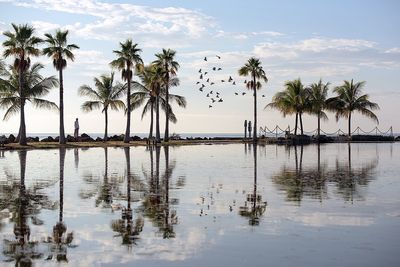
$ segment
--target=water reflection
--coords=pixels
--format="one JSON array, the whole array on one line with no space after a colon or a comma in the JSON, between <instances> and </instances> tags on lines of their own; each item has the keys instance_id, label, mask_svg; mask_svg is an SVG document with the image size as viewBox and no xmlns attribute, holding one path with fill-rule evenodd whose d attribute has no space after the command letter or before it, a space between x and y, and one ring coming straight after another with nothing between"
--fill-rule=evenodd
<instances>
[{"instance_id":1,"label":"water reflection","mask_svg":"<svg viewBox=\"0 0 400 267\"><path fill-rule=\"evenodd\" d=\"M149 181L149 189L143 201L142 209L145 217L149 218L153 225L159 229L158 232L164 239L174 238L176 234L173 227L178 221L175 209L171 209L169 192L170 190L170 180L176 163L170 164L169 155L169 146L164 146L165 166L165 171L160 180L160 158L161 148L158 146L148 148L150 159L150 175L148 175ZM156 159L155 166L155 175L153 169L153 156L154 150ZM173 199L174 204L178 202ZM182 184L181 180L180 184Z\"/></svg>"},{"instance_id":2,"label":"water reflection","mask_svg":"<svg viewBox=\"0 0 400 267\"><path fill-rule=\"evenodd\" d=\"M120 233L116 236L121 236L123 245L127 245L129 249L134 244L136 244L136 240L139 238L139 234L142 232L144 223L143 219L139 216L134 222L133 219L133 215L131 205L131 181L133 177L131 173L130 148L128 147L124 147L124 152L126 163L126 170L127 190L126 192L127 196L126 200L127 202L126 207L122 207L121 212L121 219L115 220L112 221L111 226L114 231Z\"/></svg>"},{"instance_id":3,"label":"water reflection","mask_svg":"<svg viewBox=\"0 0 400 267\"><path fill-rule=\"evenodd\" d=\"M37 259L43 257L43 253L39 248L39 241L31 241L31 229L28 220L30 218L33 225L43 225L43 221L37 217L41 208L53 209L53 206L46 196L36 191L42 187L39 185L34 189L27 190L25 183L26 164L27 152L26 150L17 151L18 155L20 172L20 179L18 183L11 174L7 173L6 172L7 180L11 181L11 185L2 185L1 191L6 194L1 200L2 208L5 207L10 208L11 222L14 223L13 232L16 239L12 240L4 239L4 245L3 252L7 259L7 261L15 261L16 266L32 266L32 259Z\"/></svg>"},{"instance_id":4,"label":"water reflection","mask_svg":"<svg viewBox=\"0 0 400 267\"><path fill-rule=\"evenodd\" d=\"M351 144L348 142L347 151L347 161L336 159L336 163L334 168L328 168L327 163L321 163L321 148L319 144L317 146L317 165L314 167L309 166L306 168L303 167L303 146L299 146L287 147L290 156L290 150L294 150L295 169L284 165L278 174L273 175L272 179L279 189L286 192L287 200L300 203L305 195L320 201L327 198L329 184L335 185L337 189L336 193L340 195L347 201L353 201L355 196L358 199L362 199L362 191L360 187L366 186L373 177L373 171L378 164L378 160L375 159L365 164L359 168L352 168ZM300 156L298 151L300 149Z\"/></svg>"},{"instance_id":5,"label":"water reflection","mask_svg":"<svg viewBox=\"0 0 400 267\"><path fill-rule=\"evenodd\" d=\"M260 221L260 217L264 214L266 210L267 202L262 200L262 196L257 193L257 144L253 144L253 179L254 177L253 184L253 190L251 194L247 194L246 199L243 206L239 207L239 213L240 215L249 219L249 225L259 225ZM245 154L247 151L247 144L245 144ZM251 153L251 144L249 144L249 149Z\"/></svg>"}]
</instances>

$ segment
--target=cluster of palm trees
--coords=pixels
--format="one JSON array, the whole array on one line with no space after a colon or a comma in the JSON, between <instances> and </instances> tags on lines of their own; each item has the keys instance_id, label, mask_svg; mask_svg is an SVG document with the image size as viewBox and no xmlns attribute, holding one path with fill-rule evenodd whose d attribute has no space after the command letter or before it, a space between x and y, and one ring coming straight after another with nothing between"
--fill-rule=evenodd
<instances>
[{"instance_id":1,"label":"cluster of palm trees","mask_svg":"<svg viewBox=\"0 0 400 267\"><path fill-rule=\"evenodd\" d=\"M17 138L20 145L27 145L25 118L25 107L26 101L32 102L36 107L51 108L59 109L60 114L60 135L59 140L60 144L65 144L63 93L63 71L67 65L67 60L74 61L74 55L71 50L80 48L74 44L68 44L67 39L68 31L57 30L54 35L47 33L44 40L34 35L35 29L31 26L26 24L22 25L12 24L13 31L7 31L3 33L7 38L3 43L4 50L3 54L4 58L13 57L14 61L9 71L3 65L0 72L1 77L0 82L0 106L8 110L5 115L5 119L18 112L20 113L20 127ZM31 65L31 57L38 56L42 54L53 58L53 65L58 72L59 76L58 82L54 75L48 78L44 78L38 73L44 66L38 63ZM55 103L39 98L48 94L49 90L59 84L59 103L58 108ZM44 42L47 45L42 51L37 47Z\"/></svg>"},{"instance_id":2,"label":"cluster of palm trees","mask_svg":"<svg viewBox=\"0 0 400 267\"><path fill-rule=\"evenodd\" d=\"M299 79L285 82L285 90L276 93L273 97L272 102L268 104L265 108L273 108L282 112L284 116L294 114L296 115L295 124L295 135L297 135L298 121L300 122L300 128L302 136L303 134L303 123L302 116L304 113L314 115L318 118L317 136L319 139L321 130L320 123L321 119L325 120L329 119L324 111L330 111L335 113L336 120L343 117L348 119L348 135L351 136L351 121L352 113L356 111L374 120L378 123L378 118L372 111L379 109L378 104L370 101L368 94L363 94L363 89L365 82L344 81L343 84L334 88L333 92L336 96L328 98L329 87L330 83L323 83L320 79L318 83L313 83L306 88Z\"/></svg>"},{"instance_id":3,"label":"cluster of palm trees","mask_svg":"<svg viewBox=\"0 0 400 267\"><path fill-rule=\"evenodd\" d=\"M20 116L20 127L17 138L20 145L27 145L25 118L25 105L27 101L32 103L35 107L59 110L59 144L66 144L64 125L64 100L63 71L67 65L67 60L74 60L73 50L80 48L75 44L68 44L68 31L56 30L55 34L45 34L45 40L35 36L35 29L27 24L20 25L12 24L13 30L2 33L8 38L3 42L4 52L4 58L13 57L14 61L12 66L6 68L4 63L0 59L0 108L6 109L4 120L19 112ZM171 102L175 102L182 107L186 107L186 99L182 96L170 94L169 89L180 84L176 75L180 65L175 60L176 51L169 49L163 49L161 53L156 54L156 59L149 65L145 66L140 55L141 49L130 39L120 43L120 49L113 51L117 58L110 63L111 67L121 71L123 83L114 83L114 72L109 75L102 75L98 78L94 78L95 89L83 84L79 89L79 94L91 98L83 103L82 110L87 112L100 108L105 115L105 123L104 142L108 137L108 110L124 110L127 118L124 142L128 143L130 139L131 117L131 111L145 103L142 117L150 110L151 116L150 131L149 138L153 138L153 114L156 113L156 142L161 142L160 127L160 107L166 113L164 141L169 141L169 121L175 123L177 119L171 107ZM57 79L53 76L45 78L38 73L44 67L39 63L31 64L31 58L42 54L52 58L54 67L58 72L59 78ZM43 99L53 87L59 85L59 104ZM133 75L138 75L140 82L133 81ZM47 44L44 49L39 49L39 45L43 43ZM126 103L119 99L126 94Z\"/></svg>"}]
</instances>

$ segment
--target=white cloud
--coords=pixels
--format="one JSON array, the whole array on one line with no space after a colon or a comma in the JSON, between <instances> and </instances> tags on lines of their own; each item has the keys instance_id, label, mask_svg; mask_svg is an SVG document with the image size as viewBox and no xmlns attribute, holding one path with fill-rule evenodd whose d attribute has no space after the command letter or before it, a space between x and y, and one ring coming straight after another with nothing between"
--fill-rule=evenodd
<instances>
[{"instance_id":1,"label":"white cloud","mask_svg":"<svg viewBox=\"0 0 400 267\"><path fill-rule=\"evenodd\" d=\"M395 54L400 53L400 47L395 47L390 49L389 49L384 52L387 53L397 53Z\"/></svg>"},{"instance_id":2,"label":"white cloud","mask_svg":"<svg viewBox=\"0 0 400 267\"><path fill-rule=\"evenodd\" d=\"M38 21L36 20L31 22L32 25L39 34L42 35L45 33L51 32L57 29L61 28L62 27L58 24L51 23L43 21Z\"/></svg>"},{"instance_id":3,"label":"white cloud","mask_svg":"<svg viewBox=\"0 0 400 267\"><path fill-rule=\"evenodd\" d=\"M67 28L74 29L74 34L83 38L105 40L116 39L120 39L127 30L133 30L133 34L144 34L142 35L157 34L165 35L178 34L192 38L197 38L203 35L207 30L207 28L214 27L214 22L211 18L199 12L183 8L168 7L164 8L157 8L128 4L109 3L93 0L75 0L67 1L45 0L35 0L31 1L15 2L14 5L55 11L93 16L95 20L84 25L68 25Z\"/></svg>"}]
</instances>

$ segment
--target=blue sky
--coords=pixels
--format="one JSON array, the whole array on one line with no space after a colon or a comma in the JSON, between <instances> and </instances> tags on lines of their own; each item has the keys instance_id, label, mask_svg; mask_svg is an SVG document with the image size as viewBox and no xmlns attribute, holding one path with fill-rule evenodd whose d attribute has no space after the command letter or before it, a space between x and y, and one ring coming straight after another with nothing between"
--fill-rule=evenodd
<instances>
[{"instance_id":1,"label":"blue sky","mask_svg":"<svg viewBox=\"0 0 400 267\"><path fill-rule=\"evenodd\" d=\"M143 49L142 56L146 64L154 60L154 55L164 47L177 50L177 59L182 64L178 74L182 84L171 92L186 96L189 105L185 110L175 107L178 123L172 126L172 132L241 132L244 119L252 119L252 97L249 93L244 96L235 96L234 92L245 92L242 78L237 76L237 70L251 55L260 58L270 81L260 90L259 107L259 125L272 128L278 124L283 128L294 121L292 115L284 118L276 111L263 109L277 91L282 89L285 81L300 77L305 85L320 79L331 82L332 88L350 79L367 81L365 92L370 94L372 100L380 104L381 110L377 112L382 129L393 125L395 130L400 131L400 119L396 114L400 97L398 78L400 67L400 35L398 29L400 25L400 2L396 1L172 1L101 1L88 0L58 1L52 0L14 1L0 0L0 31L10 30L10 23L28 23L35 26L39 37L58 28L68 29L70 33L70 42L78 44L81 48L76 54L76 62L70 62L65 72L66 131L72 133L74 118L80 117L82 132L103 132L103 116L99 111L85 114L80 111L80 106L85 99L77 96L77 90L81 84L93 85L93 77L110 72L108 64L113 58L112 50L118 49L118 42L131 38ZM219 91L225 101L208 109L209 100L204 93L198 92L198 68L209 69L213 66L222 66L222 72L212 72L211 79L217 81L232 76L237 82L236 86L216 82L214 89ZM27 107L27 132L58 132L58 113L37 110ZM109 132L123 133L125 125L125 119L122 113L111 113ZM132 132L148 132L148 118L140 119L141 110L134 110ZM333 114L329 114L329 121L323 122L322 127L328 131L346 128L346 120L335 121ZM0 132L16 132L19 124L18 116L5 122L0 120ZM375 123L356 114L354 124L366 129L375 128ZM41 57L33 60L47 65L43 75L56 75L49 59ZM313 130L316 126L316 117L306 116L304 122L306 130ZM58 103L58 90L54 90L47 98ZM204 56L210 57L208 62L203 61ZM221 55L221 60L217 60L215 54ZM1 118L5 112L0 110Z\"/></svg>"}]
</instances>

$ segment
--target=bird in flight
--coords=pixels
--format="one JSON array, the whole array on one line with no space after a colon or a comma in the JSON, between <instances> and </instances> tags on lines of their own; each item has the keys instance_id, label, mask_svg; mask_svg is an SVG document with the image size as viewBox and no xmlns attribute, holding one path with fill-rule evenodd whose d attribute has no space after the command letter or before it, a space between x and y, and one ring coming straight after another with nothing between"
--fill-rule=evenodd
<instances>
[{"instance_id":1,"label":"bird in flight","mask_svg":"<svg viewBox=\"0 0 400 267\"><path fill-rule=\"evenodd\" d=\"M238 95L237 91L236 93L235 91L235 95Z\"/></svg>"},{"instance_id":2,"label":"bird in flight","mask_svg":"<svg viewBox=\"0 0 400 267\"><path fill-rule=\"evenodd\" d=\"M233 80L231 76L229 76L228 82L231 82Z\"/></svg>"},{"instance_id":3,"label":"bird in flight","mask_svg":"<svg viewBox=\"0 0 400 267\"><path fill-rule=\"evenodd\" d=\"M265 97L265 95L262 95L262 97Z\"/></svg>"},{"instance_id":4,"label":"bird in flight","mask_svg":"<svg viewBox=\"0 0 400 267\"><path fill-rule=\"evenodd\" d=\"M209 97L209 93L205 96L208 97Z\"/></svg>"},{"instance_id":5,"label":"bird in flight","mask_svg":"<svg viewBox=\"0 0 400 267\"><path fill-rule=\"evenodd\" d=\"M219 71L223 69L221 68L216 69Z\"/></svg>"},{"instance_id":6,"label":"bird in flight","mask_svg":"<svg viewBox=\"0 0 400 267\"><path fill-rule=\"evenodd\" d=\"M221 100L220 98L218 102L223 102L223 101L222 97Z\"/></svg>"},{"instance_id":7,"label":"bird in flight","mask_svg":"<svg viewBox=\"0 0 400 267\"><path fill-rule=\"evenodd\" d=\"M225 80L221 80L221 82L225 82Z\"/></svg>"},{"instance_id":8,"label":"bird in flight","mask_svg":"<svg viewBox=\"0 0 400 267\"><path fill-rule=\"evenodd\" d=\"M204 57L204 61L207 61L207 57Z\"/></svg>"},{"instance_id":9,"label":"bird in flight","mask_svg":"<svg viewBox=\"0 0 400 267\"><path fill-rule=\"evenodd\" d=\"M199 91L203 92L203 88L199 88Z\"/></svg>"},{"instance_id":10,"label":"bird in flight","mask_svg":"<svg viewBox=\"0 0 400 267\"><path fill-rule=\"evenodd\" d=\"M233 81L232 85L236 85L235 81Z\"/></svg>"},{"instance_id":11,"label":"bird in flight","mask_svg":"<svg viewBox=\"0 0 400 267\"><path fill-rule=\"evenodd\" d=\"M197 81L196 84L199 84L200 82L201 81Z\"/></svg>"},{"instance_id":12,"label":"bird in flight","mask_svg":"<svg viewBox=\"0 0 400 267\"><path fill-rule=\"evenodd\" d=\"M212 108L212 105L209 105L209 108Z\"/></svg>"},{"instance_id":13,"label":"bird in flight","mask_svg":"<svg viewBox=\"0 0 400 267\"><path fill-rule=\"evenodd\" d=\"M212 98L211 99L211 100L213 104L216 100Z\"/></svg>"},{"instance_id":14,"label":"bird in flight","mask_svg":"<svg viewBox=\"0 0 400 267\"><path fill-rule=\"evenodd\" d=\"M214 82L211 82L210 85L214 85Z\"/></svg>"},{"instance_id":15,"label":"bird in flight","mask_svg":"<svg viewBox=\"0 0 400 267\"><path fill-rule=\"evenodd\" d=\"M245 95L246 93L247 92L242 92L242 95Z\"/></svg>"},{"instance_id":16,"label":"bird in flight","mask_svg":"<svg viewBox=\"0 0 400 267\"><path fill-rule=\"evenodd\" d=\"M205 81L208 82L209 82L209 78Z\"/></svg>"},{"instance_id":17,"label":"bird in flight","mask_svg":"<svg viewBox=\"0 0 400 267\"><path fill-rule=\"evenodd\" d=\"M205 72L204 75L207 75L208 72Z\"/></svg>"},{"instance_id":18,"label":"bird in flight","mask_svg":"<svg viewBox=\"0 0 400 267\"><path fill-rule=\"evenodd\" d=\"M201 73L202 71L202 69L198 69L200 70L197 72Z\"/></svg>"},{"instance_id":19,"label":"bird in flight","mask_svg":"<svg viewBox=\"0 0 400 267\"><path fill-rule=\"evenodd\" d=\"M219 59L220 59L222 58L218 55L215 56Z\"/></svg>"},{"instance_id":20,"label":"bird in flight","mask_svg":"<svg viewBox=\"0 0 400 267\"><path fill-rule=\"evenodd\" d=\"M246 85L247 81L247 80L245 80L244 82Z\"/></svg>"},{"instance_id":21,"label":"bird in flight","mask_svg":"<svg viewBox=\"0 0 400 267\"><path fill-rule=\"evenodd\" d=\"M212 70L215 71L216 71L216 67L213 67Z\"/></svg>"},{"instance_id":22,"label":"bird in flight","mask_svg":"<svg viewBox=\"0 0 400 267\"><path fill-rule=\"evenodd\" d=\"M202 79L203 79L203 75L201 74L199 78Z\"/></svg>"},{"instance_id":23,"label":"bird in flight","mask_svg":"<svg viewBox=\"0 0 400 267\"><path fill-rule=\"evenodd\" d=\"M213 94L213 91L210 91L209 94Z\"/></svg>"}]
</instances>

